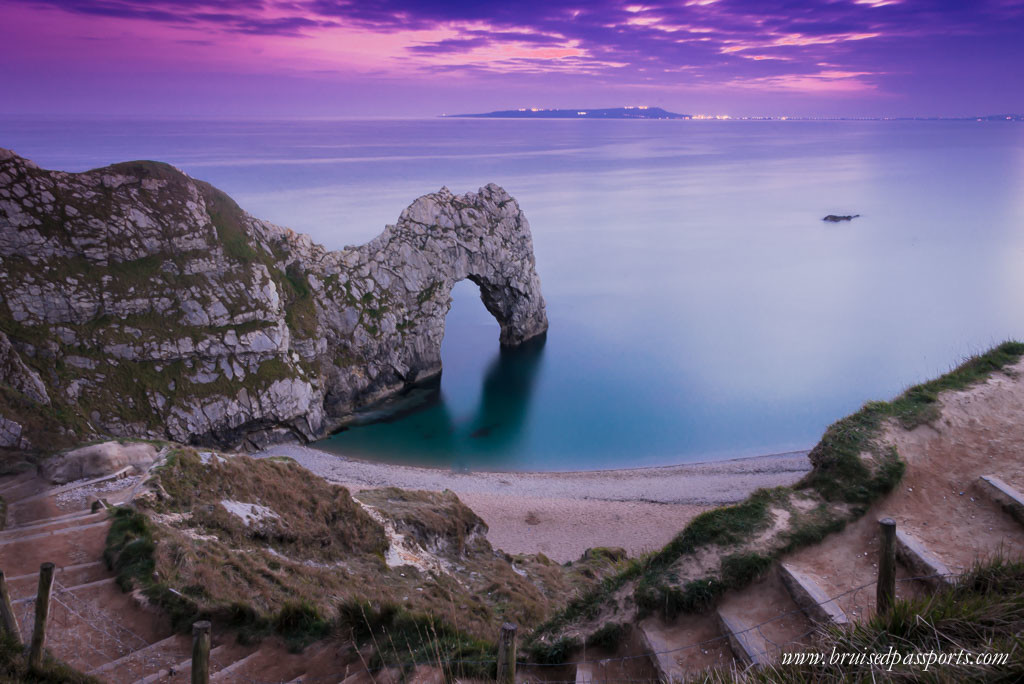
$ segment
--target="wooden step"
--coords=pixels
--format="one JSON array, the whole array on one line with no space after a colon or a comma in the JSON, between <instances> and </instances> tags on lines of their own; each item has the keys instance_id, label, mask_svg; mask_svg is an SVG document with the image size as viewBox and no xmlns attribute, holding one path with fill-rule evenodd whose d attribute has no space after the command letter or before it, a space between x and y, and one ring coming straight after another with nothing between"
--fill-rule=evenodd
<instances>
[{"instance_id":1,"label":"wooden step","mask_svg":"<svg viewBox=\"0 0 1024 684\"><path fill-rule=\"evenodd\" d=\"M255 650L243 657L229 664L215 673L211 674L210 682L235 681L235 675L239 674L242 670L253 662L258 657L260 652Z\"/></svg>"},{"instance_id":2,"label":"wooden step","mask_svg":"<svg viewBox=\"0 0 1024 684\"><path fill-rule=\"evenodd\" d=\"M110 577L83 584L59 589L55 588L52 593L56 595L71 592L85 591L114 584L116 581L116 577ZM31 596L12 600L12 605L19 605L35 601L36 597L34 594Z\"/></svg>"},{"instance_id":3,"label":"wooden step","mask_svg":"<svg viewBox=\"0 0 1024 684\"><path fill-rule=\"evenodd\" d=\"M32 481L35 477L35 473L30 471L17 475L11 476L10 480L0 485L0 495L4 495L9 492Z\"/></svg>"},{"instance_id":4,"label":"wooden step","mask_svg":"<svg viewBox=\"0 0 1024 684\"><path fill-rule=\"evenodd\" d=\"M50 527L74 527L91 520L96 521L104 519L107 515L106 511L95 513L87 511L83 513L80 512L66 516L61 516L43 521L35 521L31 523L9 527L0 532L0 540L6 540L18 538L32 534L38 533Z\"/></svg>"},{"instance_id":5,"label":"wooden step","mask_svg":"<svg viewBox=\"0 0 1024 684\"><path fill-rule=\"evenodd\" d=\"M33 520L31 522L13 526L6 528L6 530L20 529L41 524L46 524L62 520L75 518L81 516L94 514L90 509L82 509L61 515Z\"/></svg>"},{"instance_id":6,"label":"wooden step","mask_svg":"<svg viewBox=\"0 0 1024 684\"><path fill-rule=\"evenodd\" d=\"M993 475L982 475L979 479L981 487L987 496L1002 507L1005 511L1019 523L1024 524L1024 495L1001 479Z\"/></svg>"},{"instance_id":7,"label":"wooden step","mask_svg":"<svg viewBox=\"0 0 1024 684\"><path fill-rule=\"evenodd\" d=\"M681 682L686 680L685 673L671 654L667 652L672 650L676 645L668 641L657 627L657 623L654 618L649 618L638 623L641 637L646 652L651 654L651 660L662 682Z\"/></svg>"},{"instance_id":8,"label":"wooden step","mask_svg":"<svg viewBox=\"0 0 1024 684\"><path fill-rule=\"evenodd\" d=\"M20 500L18 503L24 503L56 495L86 486L121 478L127 476L129 472L134 470L134 466L127 466L114 473L89 480L84 480L70 483L65 485L50 489L32 496Z\"/></svg>"},{"instance_id":9,"label":"wooden step","mask_svg":"<svg viewBox=\"0 0 1024 684\"><path fill-rule=\"evenodd\" d=\"M224 657L219 662L211 654L211 682L244 682L252 680L279 682L289 682L310 669L319 653L318 644L309 645L302 654L291 653L276 639L263 641L257 651L246 652L244 657L239 658L237 653L233 656L223 652ZM344 668L337 675L337 682L344 678Z\"/></svg>"},{"instance_id":10,"label":"wooden step","mask_svg":"<svg viewBox=\"0 0 1024 684\"><path fill-rule=\"evenodd\" d=\"M736 658L746 666L758 668L769 665L773 659L773 649L755 627L745 624L739 617L719 609L717 615L722 632L727 638Z\"/></svg>"},{"instance_id":11,"label":"wooden step","mask_svg":"<svg viewBox=\"0 0 1024 684\"><path fill-rule=\"evenodd\" d=\"M69 563L77 564L101 559L110 525L108 521L73 527L68 531L57 531L53 533L43 533L42 540L21 538L0 542L0 558L6 572L13 576L20 576L37 573L41 564L45 562L53 562L58 565ZM76 584L82 580L72 579Z\"/></svg>"},{"instance_id":12,"label":"wooden step","mask_svg":"<svg viewBox=\"0 0 1024 684\"><path fill-rule=\"evenodd\" d=\"M576 684L594 684L595 680L594 673L594 669L590 663L578 663L576 669L575 680Z\"/></svg>"},{"instance_id":13,"label":"wooden step","mask_svg":"<svg viewBox=\"0 0 1024 684\"><path fill-rule=\"evenodd\" d=\"M30 496L46 486L44 482L37 478L33 472L26 477L19 476L19 479L8 482L0 489L0 494L7 502L10 505L20 502L26 496Z\"/></svg>"},{"instance_id":14,"label":"wooden step","mask_svg":"<svg viewBox=\"0 0 1024 684\"><path fill-rule=\"evenodd\" d=\"M156 669L173 665L189 655L191 641L187 635L175 634L98 667L87 673L107 681L130 681Z\"/></svg>"},{"instance_id":15,"label":"wooden step","mask_svg":"<svg viewBox=\"0 0 1024 684\"><path fill-rule=\"evenodd\" d=\"M176 664L163 668L140 679L136 680L134 684L156 684L165 682L181 680L188 681L188 676L191 671L191 653L189 653L189 658L181 661ZM225 646L222 645L212 649L209 655L211 664L217 656L225 650Z\"/></svg>"},{"instance_id":16,"label":"wooden step","mask_svg":"<svg viewBox=\"0 0 1024 684\"><path fill-rule=\"evenodd\" d=\"M845 625L849 623L847 616L834 600L830 599L816 581L807 574L788 564L780 563L778 567L779 577L796 604L800 607L809 618L815 622L823 624Z\"/></svg>"},{"instance_id":17,"label":"wooden step","mask_svg":"<svg viewBox=\"0 0 1024 684\"><path fill-rule=\"evenodd\" d=\"M637 676L649 678L664 682L683 682L691 680L704 670L715 667L727 667L734 663L734 658L726 638L722 635L717 618L712 612L698 615L681 615L671 622L666 622L657 616L650 616L638 622L636 631L630 638L633 644L630 652L650 654L643 663L632 663L630 668Z\"/></svg>"},{"instance_id":18,"label":"wooden step","mask_svg":"<svg viewBox=\"0 0 1024 684\"><path fill-rule=\"evenodd\" d=\"M83 524L51 531L35 533L9 539L0 540L0 547L22 543L28 541L50 537L80 532L80 531L109 524L109 520L100 520L102 521L87 524Z\"/></svg>"},{"instance_id":19,"label":"wooden step","mask_svg":"<svg viewBox=\"0 0 1024 684\"><path fill-rule=\"evenodd\" d=\"M925 579L920 580L935 586L948 586L955 582L955 576L943 562L920 541L910 533L897 527L896 534L896 557L914 575Z\"/></svg>"},{"instance_id":20,"label":"wooden step","mask_svg":"<svg viewBox=\"0 0 1024 684\"><path fill-rule=\"evenodd\" d=\"M102 568L106 568L106 564L102 561L93 561L90 562L60 567L55 567L55 578L60 579L77 571L90 570ZM7 577L9 583L28 580L36 582L38 578L38 572L34 572L12 577Z\"/></svg>"},{"instance_id":21,"label":"wooden step","mask_svg":"<svg viewBox=\"0 0 1024 684\"><path fill-rule=\"evenodd\" d=\"M121 632L115 623L105 623L97 622L88 607L69 599L68 595L60 595L55 592L51 599L48 630L47 649L56 657L77 669L87 671L127 655L133 649L144 645L145 641L137 642L127 633ZM34 606L19 601L14 610L18 613L23 636L31 633L33 628Z\"/></svg>"}]
</instances>

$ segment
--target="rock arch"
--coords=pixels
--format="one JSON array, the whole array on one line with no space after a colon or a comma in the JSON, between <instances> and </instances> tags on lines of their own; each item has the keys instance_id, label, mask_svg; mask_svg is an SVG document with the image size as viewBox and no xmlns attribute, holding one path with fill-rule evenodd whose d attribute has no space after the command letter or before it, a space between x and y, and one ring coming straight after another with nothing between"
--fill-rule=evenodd
<instances>
[{"instance_id":1,"label":"rock arch","mask_svg":"<svg viewBox=\"0 0 1024 684\"><path fill-rule=\"evenodd\" d=\"M513 347L545 333L548 325L529 226L516 201L495 184L458 197L445 188L415 200L393 224L366 245L330 252L307 236L250 216L221 191L166 164L148 161L126 162L77 174L44 170L6 149L0 149L0 324L11 344L1 346L0 379L22 397L0 417L0 444L69 446L85 428L90 435L165 438L187 443L258 446L281 439L315 440L339 425L347 414L441 371L440 347L454 283L467 278L478 284L484 304L501 325L500 344Z\"/></svg>"},{"instance_id":2,"label":"rock arch","mask_svg":"<svg viewBox=\"0 0 1024 684\"><path fill-rule=\"evenodd\" d=\"M336 328L340 345L349 338L352 354L363 359L360 370L346 373L328 413L339 414L394 388L421 380L441 371L441 343L444 335L445 319L451 305L451 290L457 282L468 279L478 285L483 303L500 325L500 345L513 347L545 333L548 327L545 303L536 269L530 227L517 202L500 187L490 184L473 193L457 196L445 188L417 199L380 236L360 247L329 254L324 277L348 275L346 297L337 319L355 324Z\"/></svg>"}]
</instances>

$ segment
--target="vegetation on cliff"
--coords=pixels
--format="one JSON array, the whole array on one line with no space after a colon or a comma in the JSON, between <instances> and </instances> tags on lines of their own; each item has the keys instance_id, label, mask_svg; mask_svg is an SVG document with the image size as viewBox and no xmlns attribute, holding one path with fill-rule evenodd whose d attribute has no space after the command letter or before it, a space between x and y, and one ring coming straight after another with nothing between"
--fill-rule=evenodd
<instances>
[{"instance_id":1,"label":"vegetation on cliff","mask_svg":"<svg viewBox=\"0 0 1024 684\"><path fill-rule=\"evenodd\" d=\"M451 492L437 493L393 489L363 490L353 497L345 488L328 483L286 459L258 459L179 449L154 471L135 509L119 509L108 537L106 557L124 589L138 588L184 628L200 617L212 618L248 640L277 633L298 647L331 633L350 634L358 641L373 643L383 629L389 639L377 639L374 647L388 650L387 662L395 663L392 642L403 640L397 654L401 663L414 654L441 650L447 659L465 659L467 654L488 651L502 621L535 626L579 592L621 567L621 554L594 553L566 567L539 555L510 556L494 550L486 540L486 525Z\"/></svg>"}]
</instances>

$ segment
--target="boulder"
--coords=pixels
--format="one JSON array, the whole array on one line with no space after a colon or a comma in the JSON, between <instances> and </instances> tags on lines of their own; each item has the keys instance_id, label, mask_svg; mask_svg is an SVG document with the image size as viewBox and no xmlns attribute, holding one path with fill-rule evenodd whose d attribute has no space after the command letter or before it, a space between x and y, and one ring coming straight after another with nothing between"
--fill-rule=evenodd
<instances>
[{"instance_id":1,"label":"boulder","mask_svg":"<svg viewBox=\"0 0 1024 684\"><path fill-rule=\"evenodd\" d=\"M158 455L156 448L151 444L143 443L120 443L115 440L76 449L55 457L45 463L42 469L43 476L55 484L61 484L82 479L91 479L113 474L128 466L133 466L136 473L140 473L154 463Z\"/></svg>"},{"instance_id":2,"label":"boulder","mask_svg":"<svg viewBox=\"0 0 1024 684\"><path fill-rule=\"evenodd\" d=\"M20 424L3 416L0 416L0 447L9 448L16 448L20 445L23 428Z\"/></svg>"}]
</instances>

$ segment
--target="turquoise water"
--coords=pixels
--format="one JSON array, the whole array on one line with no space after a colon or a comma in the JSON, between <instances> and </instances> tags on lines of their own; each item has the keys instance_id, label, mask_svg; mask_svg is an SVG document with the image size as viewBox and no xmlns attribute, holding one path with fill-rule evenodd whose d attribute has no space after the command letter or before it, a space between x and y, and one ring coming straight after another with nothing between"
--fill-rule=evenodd
<instances>
[{"instance_id":1,"label":"turquoise water","mask_svg":"<svg viewBox=\"0 0 1024 684\"><path fill-rule=\"evenodd\" d=\"M1024 125L954 122L767 122L446 120L297 122L72 122L0 120L0 143L48 167L77 170L129 158L164 159L227 190L251 213L311 234L330 248L369 240L415 197L446 184L458 193L496 181L516 196L530 221L552 329L543 344L502 353L497 329L470 282L458 285L447 321L441 385L416 389L386 420L345 430L320 444L326 448L369 459L483 469L584 469L672 463L808 448L827 425L870 399L884 398L1006 338L1024 338ZM828 213L863 215L849 223L822 223Z\"/></svg>"}]
</instances>

